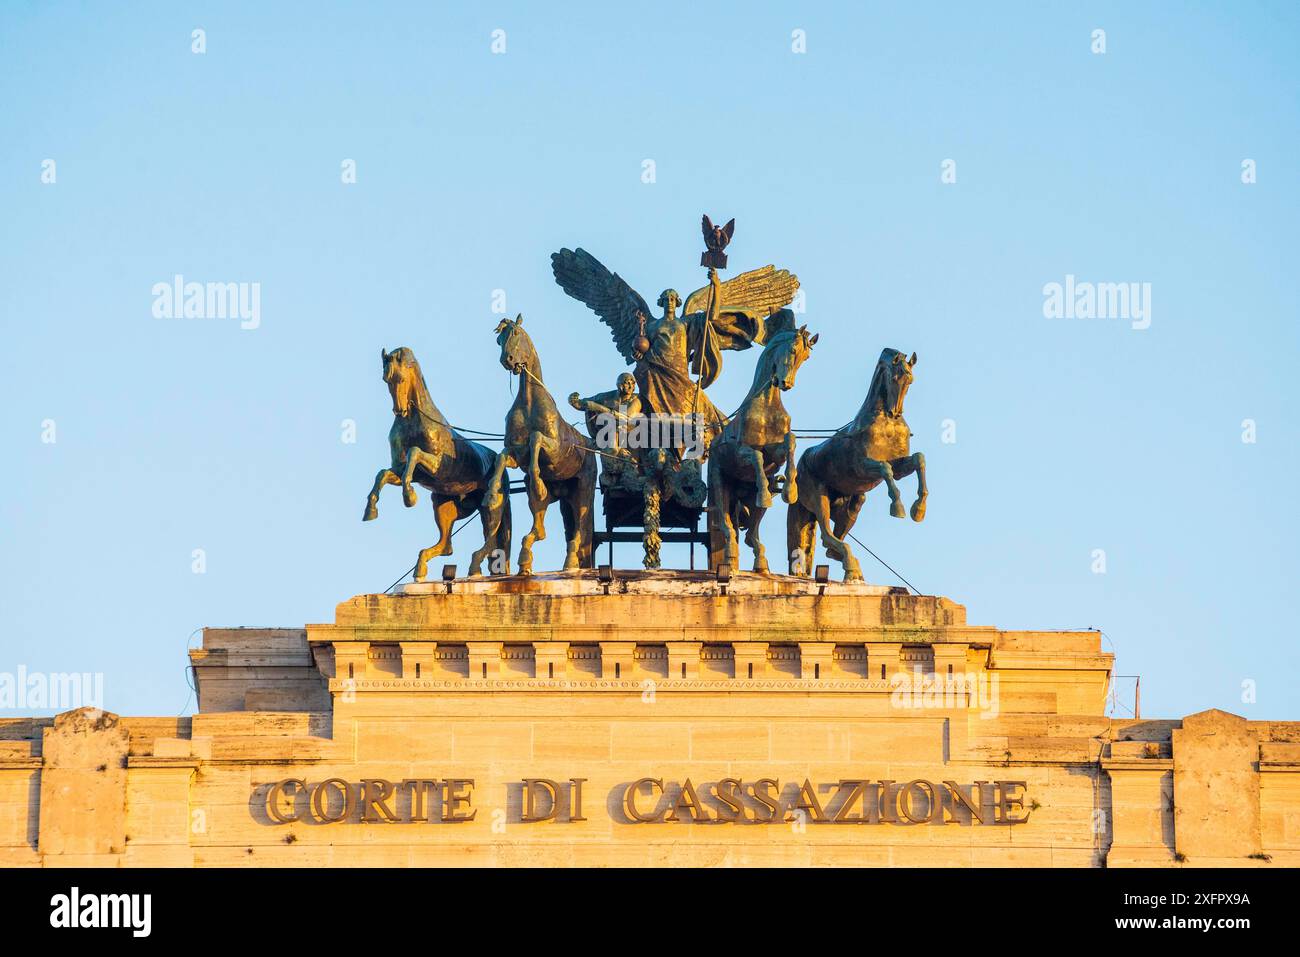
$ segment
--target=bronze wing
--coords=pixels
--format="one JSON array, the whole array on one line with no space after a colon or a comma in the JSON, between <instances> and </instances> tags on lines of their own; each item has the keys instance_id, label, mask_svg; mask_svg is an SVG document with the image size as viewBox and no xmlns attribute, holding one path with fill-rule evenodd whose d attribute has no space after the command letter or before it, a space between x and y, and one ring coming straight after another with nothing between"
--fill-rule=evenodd
<instances>
[{"instance_id":1,"label":"bronze wing","mask_svg":"<svg viewBox=\"0 0 1300 957\"><path fill-rule=\"evenodd\" d=\"M653 317L644 299L617 274L610 271L591 254L580 248L576 250L563 249L552 254L552 267L556 281L566 293L592 309L611 330L616 346L629 365L635 362L633 344L639 333L638 313L644 314L648 320Z\"/></svg>"},{"instance_id":2,"label":"bronze wing","mask_svg":"<svg viewBox=\"0 0 1300 957\"><path fill-rule=\"evenodd\" d=\"M768 265L739 275L720 284L721 310L725 313L743 313L749 316L762 319L792 302L799 287L799 279L787 270ZM707 310L710 287L706 285L687 296L683 315L703 312Z\"/></svg>"}]
</instances>

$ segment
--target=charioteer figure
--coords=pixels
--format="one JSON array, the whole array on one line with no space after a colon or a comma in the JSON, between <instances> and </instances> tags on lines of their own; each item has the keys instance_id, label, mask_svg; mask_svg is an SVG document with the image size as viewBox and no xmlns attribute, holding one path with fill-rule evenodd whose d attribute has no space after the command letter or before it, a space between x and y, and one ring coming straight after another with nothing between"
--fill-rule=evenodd
<instances>
[{"instance_id":1,"label":"charioteer figure","mask_svg":"<svg viewBox=\"0 0 1300 957\"><path fill-rule=\"evenodd\" d=\"M642 413L642 403L636 392L636 381L632 374L625 372L618 376L615 389L584 398L574 391L568 398L569 405L585 414L585 424L594 448L600 451L599 486L603 494L634 493L640 489L638 465L635 454L628 441L629 431Z\"/></svg>"},{"instance_id":2,"label":"charioteer figure","mask_svg":"<svg viewBox=\"0 0 1300 957\"><path fill-rule=\"evenodd\" d=\"M567 400L573 408L584 413L588 433L597 448L610 455L629 456L624 440L631 421L642 414L642 403L636 392L637 384L633 374L624 372L617 377L615 389L584 398L574 391Z\"/></svg>"}]
</instances>

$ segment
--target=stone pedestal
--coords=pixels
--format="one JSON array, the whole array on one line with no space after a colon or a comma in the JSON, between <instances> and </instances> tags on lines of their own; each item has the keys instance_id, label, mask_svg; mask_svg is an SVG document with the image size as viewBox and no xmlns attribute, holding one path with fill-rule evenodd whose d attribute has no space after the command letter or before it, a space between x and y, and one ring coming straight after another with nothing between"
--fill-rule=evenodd
<instances>
[{"instance_id":1,"label":"stone pedestal","mask_svg":"<svg viewBox=\"0 0 1300 957\"><path fill-rule=\"evenodd\" d=\"M1216 709L1185 717L1180 728L1172 731L1174 827L1176 850L1194 864L1261 854L1260 784L1258 766L1260 758L1259 735L1245 719Z\"/></svg>"},{"instance_id":2,"label":"stone pedestal","mask_svg":"<svg viewBox=\"0 0 1300 957\"><path fill-rule=\"evenodd\" d=\"M126 802L129 735L116 714L89 708L84 708L60 715L43 733L40 793L40 838L37 848L45 861L70 866L115 866L126 845Z\"/></svg>"}]
</instances>

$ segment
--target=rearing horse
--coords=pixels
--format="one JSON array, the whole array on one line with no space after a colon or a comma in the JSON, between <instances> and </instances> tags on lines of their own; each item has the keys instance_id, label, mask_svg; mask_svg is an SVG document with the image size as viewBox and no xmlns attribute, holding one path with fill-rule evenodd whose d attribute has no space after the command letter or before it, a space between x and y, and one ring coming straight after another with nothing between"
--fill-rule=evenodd
<instances>
[{"instance_id":1,"label":"rearing horse","mask_svg":"<svg viewBox=\"0 0 1300 957\"><path fill-rule=\"evenodd\" d=\"M924 454L910 452L910 431L902 415L904 398L913 380L914 352L910 359L896 349L882 350L865 400L855 419L829 438L805 451L799 460L797 500L787 514L787 542L791 575L809 576L818 526L828 554L842 563L846 581L862 580L860 567L845 541L865 500L866 493L883 482L888 489L891 516L902 519L905 513L895 480L916 472L918 483L917 497L911 508L911 518L918 523L925 517L927 490Z\"/></svg>"},{"instance_id":2,"label":"rearing horse","mask_svg":"<svg viewBox=\"0 0 1300 957\"><path fill-rule=\"evenodd\" d=\"M534 345L522 326L522 314L514 320L502 320L495 329L502 366L520 378L516 398L506 417L504 447L489 481L487 500L491 506L506 497L502 489L506 467L523 469L528 500L534 522L520 544L519 574L532 574L532 544L545 538L544 516L550 504L559 500L567 544L564 569L590 568L593 560L594 500L597 472L595 455L587 450L578 431L560 416L556 403L542 381L542 371Z\"/></svg>"},{"instance_id":3,"label":"rearing horse","mask_svg":"<svg viewBox=\"0 0 1300 957\"><path fill-rule=\"evenodd\" d=\"M738 559L737 527L747 528L745 540L755 554L754 572L767 573L768 565L758 532L764 513L772 504L771 484L782 463L786 468L783 498L789 504L796 500L795 440L781 395L793 387L798 369L809 356L818 336L809 336L806 326L778 333L770 339L757 363L752 387L741 406L711 445L708 478L711 520L721 535L723 560L734 568Z\"/></svg>"},{"instance_id":4,"label":"rearing horse","mask_svg":"<svg viewBox=\"0 0 1300 957\"><path fill-rule=\"evenodd\" d=\"M389 434L392 466L379 471L367 500L363 521L376 519L378 496L385 485L401 485L404 503L409 508L417 503L416 483L430 490L439 538L436 544L419 552L414 579L425 580L429 559L452 553L451 530L455 521L478 512L483 522L484 544L470 559L470 575L478 575L484 557L493 557L489 572L509 574L510 514L508 498L490 508L483 500L499 454L454 432L431 399L419 365L411 350L402 346L390 353L381 349L383 376L392 397L394 421Z\"/></svg>"}]
</instances>

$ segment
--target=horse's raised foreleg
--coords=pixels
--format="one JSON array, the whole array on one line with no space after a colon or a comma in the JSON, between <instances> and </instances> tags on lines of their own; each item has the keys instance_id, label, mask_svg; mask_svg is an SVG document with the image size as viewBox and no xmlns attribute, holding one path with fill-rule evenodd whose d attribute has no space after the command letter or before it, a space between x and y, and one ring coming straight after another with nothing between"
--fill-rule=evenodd
<instances>
[{"instance_id":1,"label":"horse's raised foreleg","mask_svg":"<svg viewBox=\"0 0 1300 957\"><path fill-rule=\"evenodd\" d=\"M408 507L414 506L418 500L418 496L412 484L417 466L422 464L431 475L436 474L441 462L441 455L437 453L428 453L413 447L408 450L406 466L401 482L403 491L403 503Z\"/></svg>"},{"instance_id":2,"label":"horse's raised foreleg","mask_svg":"<svg viewBox=\"0 0 1300 957\"><path fill-rule=\"evenodd\" d=\"M905 517L905 511L901 501L901 494L896 483L893 467L890 462L872 460L868 464L879 475L886 486L890 500L890 516L901 519Z\"/></svg>"},{"instance_id":3,"label":"horse's raised foreleg","mask_svg":"<svg viewBox=\"0 0 1300 957\"><path fill-rule=\"evenodd\" d=\"M414 578L418 582L426 579L428 563L431 558L447 555L452 553L451 534L454 523L458 515L457 501L453 498L445 498L435 495L433 501L435 523L440 536L434 545L419 552Z\"/></svg>"},{"instance_id":4,"label":"horse's raised foreleg","mask_svg":"<svg viewBox=\"0 0 1300 957\"><path fill-rule=\"evenodd\" d=\"M541 470L541 455L543 451L554 452L553 448L547 448L551 443L539 433L532 433L529 440L528 463L525 469L526 482L531 508L534 502L539 504L539 508L533 508L534 522L529 534L533 536L535 541L543 541L546 537L544 523L545 511L552 497L544 481Z\"/></svg>"},{"instance_id":5,"label":"horse's raised foreleg","mask_svg":"<svg viewBox=\"0 0 1300 957\"><path fill-rule=\"evenodd\" d=\"M797 483L796 446L795 434L791 431L786 434L784 445L785 465L785 484L782 494L783 500L788 504L794 504L798 497Z\"/></svg>"},{"instance_id":6,"label":"horse's raised foreleg","mask_svg":"<svg viewBox=\"0 0 1300 957\"><path fill-rule=\"evenodd\" d=\"M890 462L895 477L901 478L915 472L917 476L917 497L912 506L910 513L913 520L920 523L925 516L928 491L925 475L925 459L922 453L918 452L908 456Z\"/></svg>"},{"instance_id":7,"label":"horse's raised foreleg","mask_svg":"<svg viewBox=\"0 0 1300 957\"><path fill-rule=\"evenodd\" d=\"M530 489L528 493L528 503L533 519L531 526L521 541L521 547L518 560L519 566L519 575L531 575L533 558L532 547L535 542L544 538L544 518L549 501L537 498Z\"/></svg>"},{"instance_id":8,"label":"horse's raised foreleg","mask_svg":"<svg viewBox=\"0 0 1300 957\"><path fill-rule=\"evenodd\" d=\"M493 469L487 481L484 497L484 507L490 514L499 514L503 504L505 493L503 489L506 469L510 467L518 468L518 462L511 453L504 449L496 457Z\"/></svg>"},{"instance_id":9,"label":"horse's raised foreleg","mask_svg":"<svg viewBox=\"0 0 1300 957\"><path fill-rule=\"evenodd\" d=\"M379 471L369 494L366 507L363 516L363 521L369 521L377 518L377 503L379 495L383 487L390 484L396 485L401 483L399 476L390 469L386 468Z\"/></svg>"}]
</instances>

